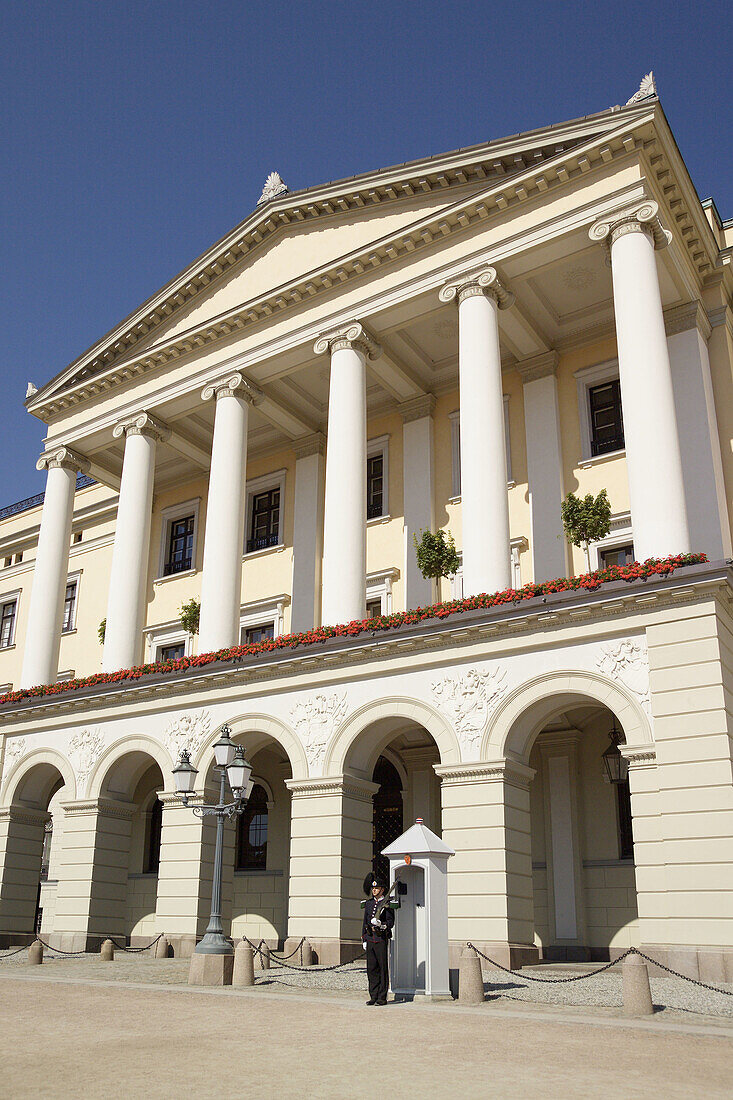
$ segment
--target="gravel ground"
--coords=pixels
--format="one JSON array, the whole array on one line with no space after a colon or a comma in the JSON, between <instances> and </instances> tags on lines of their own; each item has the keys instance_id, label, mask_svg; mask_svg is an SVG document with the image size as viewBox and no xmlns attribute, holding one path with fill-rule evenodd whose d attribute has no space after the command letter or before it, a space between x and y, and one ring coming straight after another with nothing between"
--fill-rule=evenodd
<instances>
[{"instance_id":1,"label":"gravel ground","mask_svg":"<svg viewBox=\"0 0 733 1100\"><path fill-rule=\"evenodd\" d=\"M590 976L579 981L547 984L527 980L524 975L506 975L499 971L493 972L485 983L487 1002L499 999L558 1006L621 1008L621 966L594 977ZM146 953L137 954L118 952L113 963L100 962L98 953L66 958L46 951L43 964L49 975L79 977L93 980L113 978L123 982L146 982L175 985L187 985L189 959L155 959ZM365 963L360 959L337 970L320 970L316 967L301 971L275 965L268 971L255 970L255 984L300 989L319 990L355 995L366 994L367 986ZM733 985L722 986L730 995L702 988L687 980L652 975L650 979L653 1003L659 1007L703 1015L733 1018ZM0 974L15 968L27 966L27 950L14 955L0 951Z\"/></svg>"}]
</instances>

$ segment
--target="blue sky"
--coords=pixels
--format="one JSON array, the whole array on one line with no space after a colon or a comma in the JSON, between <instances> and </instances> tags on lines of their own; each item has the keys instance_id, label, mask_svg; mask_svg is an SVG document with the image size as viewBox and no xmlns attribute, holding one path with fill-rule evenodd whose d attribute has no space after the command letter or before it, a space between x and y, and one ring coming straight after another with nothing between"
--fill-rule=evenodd
<instances>
[{"instance_id":1,"label":"blue sky","mask_svg":"<svg viewBox=\"0 0 733 1100\"><path fill-rule=\"evenodd\" d=\"M267 174L274 169L295 189L595 112L630 98L646 71L654 69L663 105L701 198L713 195L723 218L733 218L732 4L715 0L671 3L479 2L455 2L283 3L277 0L147 2L107 0L6 0L0 11L0 156L2 293L2 420L0 426L1 505L41 490L44 478L34 470L44 429L22 406L27 379L40 386L253 209Z\"/></svg>"}]
</instances>

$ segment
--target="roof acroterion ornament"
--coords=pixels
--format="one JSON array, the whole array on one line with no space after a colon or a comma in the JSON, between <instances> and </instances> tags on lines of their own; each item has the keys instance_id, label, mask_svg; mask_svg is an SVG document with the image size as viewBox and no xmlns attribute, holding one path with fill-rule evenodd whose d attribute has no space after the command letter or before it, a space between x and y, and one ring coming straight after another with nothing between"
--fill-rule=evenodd
<instances>
[{"instance_id":1,"label":"roof acroterion ornament","mask_svg":"<svg viewBox=\"0 0 733 1100\"><path fill-rule=\"evenodd\" d=\"M627 101L626 106L632 105L636 103L658 95L657 89L652 70L644 76L640 84L638 91Z\"/></svg>"},{"instance_id":2,"label":"roof acroterion ornament","mask_svg":"<svg viewBox=\"0 0 733 1100\"><path fill-rule=\"evenodd\" d=\"M257 203L259 205L274 198L280 194L288 192L289 189L282 179L278 172L271 172L268 176L265 182L262 193Z\"/></svg>"},{"instance_id":3,"label":"roof acroterion ornament","mask_svg":"<svg viewBox=\"0 0 733 1100\"><path fill-rule=\"evenodd\" d=\"M26 400L33 396L38 392L38 389L32 382L28 381L27 386L25 397Z\"/></svg>"}]
</instances>

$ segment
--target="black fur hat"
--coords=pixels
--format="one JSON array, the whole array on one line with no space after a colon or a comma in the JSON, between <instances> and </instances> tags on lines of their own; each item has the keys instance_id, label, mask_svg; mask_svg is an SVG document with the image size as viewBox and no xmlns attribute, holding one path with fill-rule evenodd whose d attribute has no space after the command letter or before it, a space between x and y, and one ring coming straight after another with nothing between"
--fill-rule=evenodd
<instances>
[{"instance_id":1,"label":"black fur hat","mask_svg":"<svg viewBox=\"0 0 733 1100\"><path fill-rule=\"evenodd\" d=\"M387 890L387 884L382 874L371 870L365 877L363 885L364 893L367 897L371 896L371 891L374 886L380 886L383 890Z\"/></svg>"}]
</instances>

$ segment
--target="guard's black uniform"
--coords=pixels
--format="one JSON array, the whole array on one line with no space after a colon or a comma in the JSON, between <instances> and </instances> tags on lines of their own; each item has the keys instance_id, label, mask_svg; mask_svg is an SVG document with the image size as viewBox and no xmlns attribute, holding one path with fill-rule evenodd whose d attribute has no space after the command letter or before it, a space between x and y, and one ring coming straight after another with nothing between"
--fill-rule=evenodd
<instances>
[{"instance_id":1,"label":"guard's black uniform","mask_svg":"<svg viewBox=\"0 0 733 1100\"><path fill-rule=\"evenodd\" d=\"M383 931L371 924L371 919L380 900L372 897L366 901L362 931L362 938L366 945L366 960L370 999L377 1004L385 1004L389 985L388 962L388 942L391 937L395 919L394 911L388 907L381 913L381 923L386 926Z\"/></svg>"}]
</instances>

